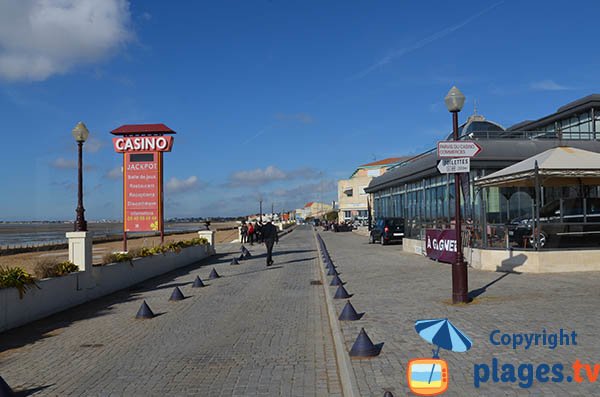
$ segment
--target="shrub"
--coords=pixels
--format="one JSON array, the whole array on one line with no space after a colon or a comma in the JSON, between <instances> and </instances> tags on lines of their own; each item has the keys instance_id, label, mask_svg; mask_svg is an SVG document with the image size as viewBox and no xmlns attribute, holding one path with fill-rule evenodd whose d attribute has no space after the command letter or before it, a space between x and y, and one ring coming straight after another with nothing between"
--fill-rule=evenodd
<instances>
[{"instance_id":1,"label":"shrub","mask_svg":"<svg viewBox=\"0 0 600 397\"><path fill-rule=\"evenodd\" d=\"M79 271L79 267L73 263L69 261L64 261L59 263L58 263L57 267L59 275L60 276L66 275L70 273Z\"/></svg>"},{"instance_id":2,"label":"shrub","mask_svg":"<svg viewBox=\"0 0 600 397\"><path fill-rule=\"evenodd\" d=\"M106 265L107 264L119 262L131 261L134 257L129 253L120 252L117 252L113 253L104 254L102 264Z\"/></svg>"},{"instance_id":3,"label":"shrub","mask_svg":"<svg viewBox=\"0 0 600 397\"><path fill-rule=\"evenodd\" d=\"M35 283L33 276L20 267L0 267L0 288L16 288L18 289L21 300L23 296L27 289L31 289L35 287L39 288Z\"/></svg>"},{"instance_id":4,"label":"shrub","mask_svg":"<svg viewBox=\"0 0 600 397\"><path fill-rule=\"evenodd\" d=\"M65 275L69 273L78 271L79 270L78 266L69 261L58 262L58 260L49 258L45 258L37 261L34 268L34 274L36 278L40 279L44 278L57 277Z\"/></svg>"},{"instance_id":5,"label":"shrub","mask_svg":"<svg viewBox=\"0 0 600 397\"><path fill-rule=\"evenodd\" d=\"M141 257L145 257L153 255L150 248L144 247L140 247L142 248L135 248L130 250L129 253L133 258Z\"/></svg>"}]
</instances>

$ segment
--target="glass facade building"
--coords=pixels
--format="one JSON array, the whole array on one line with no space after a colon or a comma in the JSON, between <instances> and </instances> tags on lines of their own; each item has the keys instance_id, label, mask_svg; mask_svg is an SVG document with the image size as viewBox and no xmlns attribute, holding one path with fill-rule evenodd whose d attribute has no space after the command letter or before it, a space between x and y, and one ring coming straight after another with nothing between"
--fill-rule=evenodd
<instances>
[{"instance_id":1,"label":"glass facade building","mask_svg":"<svg viewBox=\"0 0 600 397\"><path fill-rule=\"evenodd\" d=\"M476 188L474 182L477 178L485 176L549 149L559 146L569 146L600 153L600 140L596 140L596 131L600 131L600 95L592 95L562 107L555 113L536 121L523 122L507 129L480 116L472 116L459 128L461 139L475 140L482 148L481 153L471 159L471 173L461 175L461 207L465 245L474 247L501 248L522 244L526 246L526 242L512 241L509 237L511 224L531 218L535 207L535 193L532 187L498 187ZM374 179L366 190L373 198L374 218L400 217L405 219L405 234L407 238L423 239L427 228L441 229L454 228L454 178L452 174L440 174L437 168L437 152L433 149L400 164L384 175ZM540 206L544 207L554 202L559 203L560 208L574 200L581 200L584 213L594 211L590 203L600 202L600 189L594 186L541 187ZM600 222L600 217L584 217L582 222ZM600 232L596 242L600 247ZM565 222L561 214L559 221Z\"/></svg>"}]
</instances>

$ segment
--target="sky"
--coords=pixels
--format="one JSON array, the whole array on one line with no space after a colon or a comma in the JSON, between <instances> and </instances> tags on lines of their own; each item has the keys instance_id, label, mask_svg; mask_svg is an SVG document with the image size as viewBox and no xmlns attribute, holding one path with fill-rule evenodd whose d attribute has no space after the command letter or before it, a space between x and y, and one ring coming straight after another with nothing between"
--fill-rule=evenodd
<instances>
[{"instance_id":1,"label":"sky","mask_svg":"<svg viewBox=\"0 0 600 397\"><path fill-rule=\"evenodd\" d=\"M0 0L0 125L4 149L1 160L0 220L68 220L76 217L76 144L70 131L82 120L91 132L84 146L84 203L87 220L122 219L121 155L113 151L110 131L124 124L163 123L177 132L172 152L165 154L165 217L234 216L258 212L259 198L267 210L291 210L311 201L331 202L337 195L337 180L348 178L359 165L388 157L414 155L432 148L451 131L451 117L442 100L454 84L468 97L459 121L464 122L477 104L478 113L506 127L526 119L539 119L571 101L598 91L600 54L595 51L596 28L584 16L600 14L600 3L593 1L451 1L246 1Z\"/></svg>"}]
</instances>

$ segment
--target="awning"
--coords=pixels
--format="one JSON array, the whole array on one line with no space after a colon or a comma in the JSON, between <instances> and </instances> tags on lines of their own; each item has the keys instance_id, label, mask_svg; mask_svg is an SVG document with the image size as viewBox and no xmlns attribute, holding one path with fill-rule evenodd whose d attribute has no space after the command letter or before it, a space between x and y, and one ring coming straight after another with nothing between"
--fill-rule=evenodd
<instances>
[{"instance_id":1,"label":"awning","mask_svg":"<svg viewBox=\"0 0 600 397\"><path fill-rule=\"evenodd\" d=\"M475 180L475 185L480 187L491 186L512 186L531 187L535 185L535 164L537 163L542 185L547 186L590 185L600 185L600 154L571 147L557 147L543 152L484 177Z\"/></svg>"}]
</instances>

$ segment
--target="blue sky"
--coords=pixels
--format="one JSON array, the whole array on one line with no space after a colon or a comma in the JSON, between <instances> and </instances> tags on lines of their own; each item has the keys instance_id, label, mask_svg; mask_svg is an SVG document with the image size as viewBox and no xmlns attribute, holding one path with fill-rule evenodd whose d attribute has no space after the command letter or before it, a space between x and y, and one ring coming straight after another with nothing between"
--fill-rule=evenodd
<instances>
[{"instance_id":1,"label":"blue sky","mask_svg":"<svg viewBox=\"0 0 600 397\"><path fill-rule=\"evenodd\" d=\"M536 119L573 100L598 91L598 77L595 27L586 16L600 13L598 2L443 1L253 1L185 2L105 0L0 1L0 111L4 152L1 158L3 188L0 197L0 220L71 219L75 217L76 147L70 132L78 121L84 121L92 133L85 152L85 206L87 219L121 219L120 156L112 150L109 131L123 124L163 122L177 132L173 150L165 156L166 216L228 216L257 212L260 195L267 208L292 209L308 201L336 199L336 180L348 177L357 165L391 156L417 154L448 134L452 123L442 99L454 84L468 97L460 122L472 113L474 98L482 115L507 127L524 119Z\"/></svg>"}]
</instances>

